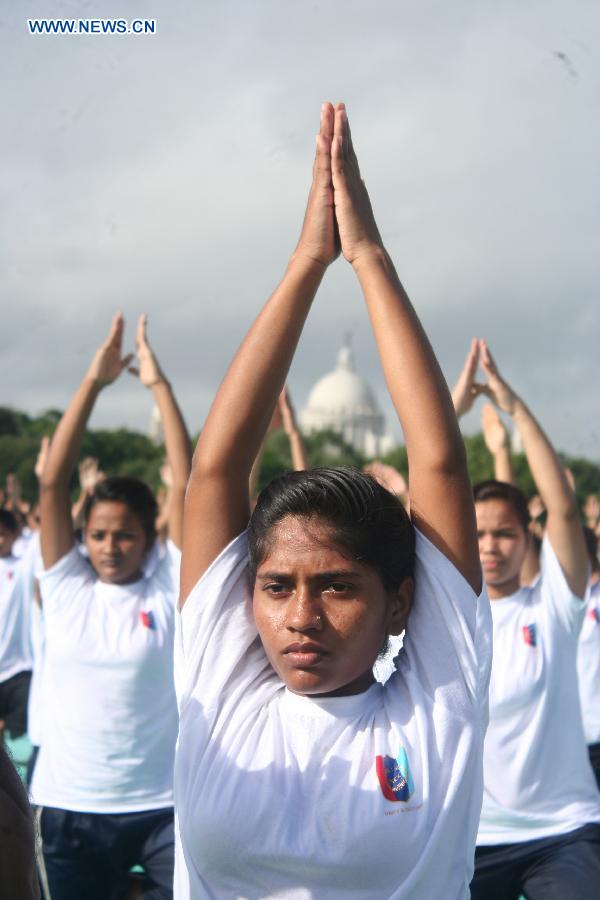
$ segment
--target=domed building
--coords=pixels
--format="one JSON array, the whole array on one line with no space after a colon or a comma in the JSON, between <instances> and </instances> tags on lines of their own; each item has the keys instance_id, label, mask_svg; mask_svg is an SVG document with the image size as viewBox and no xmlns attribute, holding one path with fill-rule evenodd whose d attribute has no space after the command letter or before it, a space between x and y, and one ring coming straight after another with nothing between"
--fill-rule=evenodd
<instances>
[{"instance_id":1,"label":"domed building","mask_svg":"<svg viewBox=\"0 0 600 900\"><path fill-rule=\"evenodd\" d=\"M341 435L347 443L368 457L379 456L389 451L394 445L393 439L387 434L385 420L371 387L355 370L351 347L347 343L339 350L336 368L317 382L310 392L307 404L301 414L300 420L304 432L330 429Z\"/></svg>"}]
</instances>

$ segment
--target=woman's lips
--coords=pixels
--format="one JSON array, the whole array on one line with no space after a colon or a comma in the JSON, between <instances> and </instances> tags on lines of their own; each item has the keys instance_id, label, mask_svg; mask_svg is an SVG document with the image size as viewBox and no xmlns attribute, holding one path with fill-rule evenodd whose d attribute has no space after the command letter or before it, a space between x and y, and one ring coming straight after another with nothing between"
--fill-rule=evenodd
<instances>
[{"instance_id":1,"label":"woman's lips","mask_svg":"<svg viewBox=\"0 0 600 900\"><path fill-rule=\"evenodd\" d=\"M329 652L319 645L306 642L308 643L296 643L289 646L283 651L287 664L294 668L309 668L319 664Z\"/></svg>"}]
</instances>

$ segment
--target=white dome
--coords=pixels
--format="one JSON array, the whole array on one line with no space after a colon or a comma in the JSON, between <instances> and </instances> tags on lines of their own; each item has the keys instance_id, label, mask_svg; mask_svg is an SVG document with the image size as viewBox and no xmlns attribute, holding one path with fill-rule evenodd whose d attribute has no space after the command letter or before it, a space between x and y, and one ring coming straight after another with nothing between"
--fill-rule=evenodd
<instances>
[{"instance_id":1,"label":"white dome","mask_svg":"<svg viewBox=\"0 0 600 900\"><path fill-rule=\"evenodd\" d=\"M374 455L380 452L380 443L385 437L385 421L372 390L366 381L355 372L351 348L347 345L342 347L338 355L336 369L319 380L310 392L308 402L301 415L302 426L307 431L331 429L341 434L346 441L365 454Z\"/></svg>"},{"instance_id":2,"label":"white dome","mask_svg":"<svg viewBox=\"0 0 600 900\"><path fill-rule=\"evenodd\" d=\"M311 390L305 412L354 415L364 416L379 415L379 409L374 395L370 387L365 380L355 372L353 363L352 352L349 346L343 346L339 352L336 369L320 379Z\"/></svg>"}]
</instances>

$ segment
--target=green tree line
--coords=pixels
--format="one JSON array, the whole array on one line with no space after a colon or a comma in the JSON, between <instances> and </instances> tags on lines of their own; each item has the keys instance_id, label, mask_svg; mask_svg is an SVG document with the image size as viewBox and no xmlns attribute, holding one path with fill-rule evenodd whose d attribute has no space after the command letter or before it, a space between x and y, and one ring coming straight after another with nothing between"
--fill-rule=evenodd
<instances>
[{"instance_id":1,"label":"green tree line","mask_svg":"<svg viewBox=\"0 0 600 900\"><path fill-rule=\"evenodd\" d=\"M24 499L33 503L38 495L34 467L42 436L52 434L61 416L60 411L51 409L36 417L5 407L0 407L0 485L4 483L8 474L12 472L20 479ZM92 456L98 459L102 470L109 474L125 474L138 477L157 489L160 483L160 466L164 458L164 446L154 444L146 435L124 428L87 430L82 446L81 457ZM321 431L306 436L305 440L311 465L348 465L360 467L369 461L333 431ZM289 442L283 431L277 431L268 437L261 468L260 487L291 467ZM600 491L600 464L587 459L561 454L564 463L573 473L580 505L588 494ZM493 463L485 445L482 434L464 437L470 475L473 483L493 477ZM513 465L518 484L528 497L536 493L524 454L513 454ZM407 458L405 446L399 446L383 457L383 461L392 465L407 477ZM77 481L74 475L73 492L77 491Z\"/></svg>"}]
</instances>

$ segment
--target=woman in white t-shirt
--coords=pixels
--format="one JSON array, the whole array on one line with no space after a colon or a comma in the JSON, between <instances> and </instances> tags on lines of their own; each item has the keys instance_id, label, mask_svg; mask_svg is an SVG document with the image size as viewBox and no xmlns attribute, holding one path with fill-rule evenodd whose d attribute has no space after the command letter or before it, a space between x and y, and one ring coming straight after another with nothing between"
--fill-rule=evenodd
<instances>
[{"instance_id":1,"label":"woman in white t-shirt","mask_svg":"<svg viewBox=\"0 0 600 900\"><path fill-rule=\"evenodd\" d=\"M461 900L467 898L482 791L482 755L491 643L489 605L482 590L473 508L463 445L446 385L434 354L381 241L354 152L344 106L323 105L312 184L300 239L282 280L244 340L216 396L198 444L185 504L180 631L176 648L180 721L175 777L177 831L175 893L177 900L213 898L395 898ZM410 472L411 519L398 499L368 475L351 469L321 469L285 474L263 490L250 519L247 480L282 387L313 298L340 247L364 293L386 379L406 437ZM395 672L384 686L375 682L372 668L389 635L399 635L406 626L406 636Z\"/></svg>"},{"instance_id":2,"label":"woman in white t-shirt","mask_svg":"<svg viewBox=\"0 0 600 900\"><path fill-rule=\"evenodd\" d=\"M484 747L484 793L471 894L473 900L515 900L522 894L530 900L562 900L567 897L588 900L597 897L600 880L600 799L589 762L581 724L576 665L577 644L585 610L588 562L577 503L560 460L529 409L500 375L485 342L480 340L477 350L488 383L483 386L474 384L476 364L472 367L470 396L484 391L502 411L510 415L520 434L530 470L547 511L547 525L540 558L540 577L529 587L520 587L520 572L527 551L529 514L526 499L518 488L501 481L481 482L474 490L481 561L491 603L494 632L494 650L490 689L490 720Z\"/></svg>"},{"instance_id":3,"label":"woman in white t-shirt","mask_svg":"<svg viewBox=\"0 0 600 900\"><path fill-rule=\"evenodd\" d=\"M40 483L42 559L45 568L40 577L45 632L43 740L33 777L32 797L39 810L42 877L53 900L104 900L126 894L130 867L140 863L145 870L147 896L166 899L172 896L173 856L173 807L172 778L177 719L173 672L173 646L184 491L190 464L190 443L175 397L147 342L145 315L139 319L137 339L139 370L131 370L152 393L161 414L167 452L173 475L170 527L171 540L150 567L148 558L155 543L156 502L150 487L135 478L112 476L99 483L86 503L84 533L87 558L76 547L71 518L69 484L87 422L99 393L129 365L131 357L122 358L123 317L116 315L106 342L99 348L84 379L56 429Z\"/></svg>"},{"instance_id":4,"label":"woman in white t-shirt","mask_svg":"<svg viewBox=\"0 0 600 900\"><path fill-rule=\"evenodd\" d=\"M597 784L600 790L600 562L598 558L598 539L592 528L586 527L584 531L591 567L589 598L579 641L577 661L580 698L584 732L591 764L595 774Z\"/></svg>"}]
</instances>

